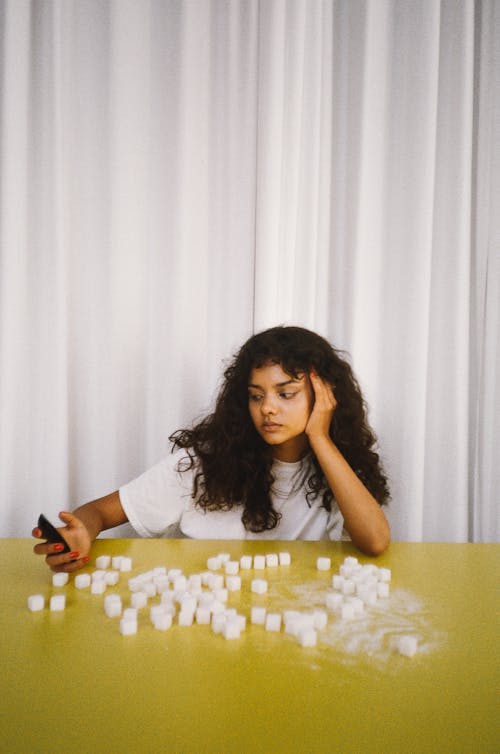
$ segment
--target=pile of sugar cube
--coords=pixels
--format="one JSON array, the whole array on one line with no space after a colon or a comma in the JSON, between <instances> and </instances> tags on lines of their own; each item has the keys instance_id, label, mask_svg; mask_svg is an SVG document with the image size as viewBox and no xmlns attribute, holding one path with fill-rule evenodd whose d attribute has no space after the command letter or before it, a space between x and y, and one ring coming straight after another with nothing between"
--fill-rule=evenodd
<instances>
[{"instance_id":1,"label":"pile of sugar cube","mask_svg":"<svg viewBox=\"0 0 500 754\"><path fill-rule=\"evenodd\" d=\"M137 634L140 612L149 608L149 619L154 628L165 632L175 624L186 627L198 624L210 626L212 631L228 640L238 639L247 626L247 617L228 605L230 594L242 590L242 572L254 571L249 581L249 589L259 603L251 606L249 618L251 624L274 633L283 632L294 637L302 647L314 647L318 642L318 633L325 631L332 612L336 620L347 621L362 617L369 606L389 597L391 570L371 565L361 565L355 557L346 557L338 572L332 576L331 587L325 594L324 609L317 608L307 611L288 609L281 612L270 610L264 603L268 589L266 570L291 565L291 558L288 551L263 555L244 555L234 561L227 552L208 557L204 572L187 575L179 568L159 566L128 578L129 604L125 605L119 593L107 593L109 587L117 586L122 573L132 571L131 558L103 555L96 558L94 572L77 574L73 580L76 589L89 589L92 594L104 595L104 610L108 618L119 618L119 632L125 636ZM417 639L413 636L398 637L397 649L400 654L410 657L417 652ZM65 610L65 595L59 591L51 596L49 606L51 611ZM45 598L38 594L28 597L28 608L32 611L44 610ZM69 582L68 573L55 573L52 578L53 588L63 587ZM318 571L331 571L331 558L319 557L316 564Z\"/></svg>"}]
</instances>

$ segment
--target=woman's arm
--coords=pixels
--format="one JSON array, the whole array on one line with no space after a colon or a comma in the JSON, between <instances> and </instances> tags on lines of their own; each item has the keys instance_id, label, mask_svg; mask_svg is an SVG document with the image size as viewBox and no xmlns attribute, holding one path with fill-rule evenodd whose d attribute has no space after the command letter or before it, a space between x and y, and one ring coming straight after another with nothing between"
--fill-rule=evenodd
<instances>
[{"instance_id":1,"label":"woman's arm","mask_svg":"<svg viewBox=\"0 0 500 754\"><path fill-rule=\"evenodd\" d=\"M344 519L344 524L353 542L360 550L369 555L380 555L390 544L390 526L380 506L349 465L330 437L329 432L331 421L336 405L333 389L313 372L310 376L315 396L315 402L306 429L310 445L323 471Z\"/></svg>"},{"instance_id":2,"label":"woman's arm","mask_svg":"<svg viewBox=\"0 0 500 754\"><path fill-rule=\"evenodd\" d=\"M66 526L58 529L71 548L71 553L58 554L59 548L57 544L44 543L35 545L34 552L40 555L45 555L47 564L54 571L72 572L82 567L88 562L91 545L101 532L127 522L128 520L120 501L119 493L116 491L106 496L85 504L76 509L73 513L63 511L59 516ZM40 530L35 528L32 535L38 538L42 538Z\"/></svg>"}]
</instances>

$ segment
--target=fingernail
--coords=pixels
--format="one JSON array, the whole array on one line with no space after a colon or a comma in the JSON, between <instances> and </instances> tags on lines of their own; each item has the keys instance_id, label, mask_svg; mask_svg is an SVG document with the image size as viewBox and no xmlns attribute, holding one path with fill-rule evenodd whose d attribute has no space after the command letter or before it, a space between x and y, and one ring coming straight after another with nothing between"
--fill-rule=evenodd
<instances>
[{"instance_id":1,"label":"fingernail","mask_svg":"<svg viewBox=\"0 0 500 754\"><path fill-rule=\"evenodd\" d=\"M312 376L316 377L317 375L315 370L313 369L312 368L310 372L311 376Z\"/></svg>"},{"instance_id":2,"label":"fingernail","mask_svg":"<svg viewBox=\"0 0 500 754\"><path fill-rule=\"evenodd\" d=\"M41 531L39 528L35 528L33 533L36 538L37 536L37 538L41 537L42 532Z\"/></svg>"},{"instance_id":3,"label":"fingernail","mask_svg":"<svg viewBox=\"0 0 500 754\"><path fill-rule=\"evenodd\" d=\"M73 559L77 559L80 557L80 553L77 551L75 551L70 553L70 558Z\"/></svg>"},{"instance_id":4,"label":"fingernail","mask_svg":"<svg viewBox=\"0 0 500 754\"><path fill-rule=\"evenodd\" d=\"M56 543L53 548L54 552L60 552L64 550L64 544L60 543Z\"/></svg>"},{"instance_id":5,"label":"fingernail","mask_svg":"<svg viewBox=\"0 0 500 754\"><path fill-rule=\"evenodd\" d=\"M86 556L82 559L84 563L88 563L90 561L90 557L88 556Z\"/></svg>"}]
</instances>

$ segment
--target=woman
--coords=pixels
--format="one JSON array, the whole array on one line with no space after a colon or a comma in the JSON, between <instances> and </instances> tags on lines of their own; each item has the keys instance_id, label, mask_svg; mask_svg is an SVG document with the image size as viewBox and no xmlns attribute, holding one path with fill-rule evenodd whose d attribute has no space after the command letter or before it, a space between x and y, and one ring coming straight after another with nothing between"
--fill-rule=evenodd
<instances>
[{"instance_id":1,"label":"woman","mask_svg":"<svg viewBox=\"0 0 500 754\"><path fill-rule=\"evenodd\" d=\"M52 570L74 571L87 563L92 543L101 531L129 521L141 536L183 535L199 538L340 539L344 530L363 553L376 556L386 549L390 540L390 528L381 507L390 497L385 476L374 448L376 439L367 422L363 396L349 365L323 337L300 327L275 327L251 337L242 347L226 371L214 412L190 429L180 429L170 437L173 454L135 480L107 496L60 515L65 527L60 530L72 551L60 554L62 546L48 543L35 545L35 553L45 555ZM41 532L35 528L33 535L40 538Z\"/></svg>"}]
</instances>

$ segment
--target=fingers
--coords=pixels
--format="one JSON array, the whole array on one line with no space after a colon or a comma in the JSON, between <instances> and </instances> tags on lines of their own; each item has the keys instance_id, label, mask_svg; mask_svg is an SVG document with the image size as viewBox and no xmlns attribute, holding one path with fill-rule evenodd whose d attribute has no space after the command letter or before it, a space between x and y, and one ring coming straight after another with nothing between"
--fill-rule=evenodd
<instances>
[{"instance_id":1,"label":"fingers","mask_svg":"<svg viewBox=\"0 0 500 754\"><path fill-rule=\"evenodd\" d=\"M64 545L60 543L54 543L44 542L34 546L33 550L35 554L48 556L51 555L56 555L64 550Z\"/></svg>"},{"instance_id":2,"label":"fingers","mask_svg":"<svg viewBox=\"0 0 500 754\"><path fill-rule=\"evenodd\" d=\"M70 512L66 511L59 512L59 519L69 528L73 528L81 524L80 520Z\"/></svg>"},{"instance_id":3,"label":"fingers","mask_svg":"<svg viewBox=\"0 0 500 754\"><path fill-rule=\"evenodd\" d=\"M314 370L311 370L310 375L311 382L315 395L316 400L331 408L335 408L337 404L332 386L318 375Z\"/></svg>"},{"instance_id":4,"label":"fingers","mask_svg":"<svg viewBox=\"0 0 500 754\"><path fill-rule=\"evenodd\" d=\"M64 511L58 515L65 527L58 529L63 535L67 543L76 549L70 552L63 552L66 546L62 543L42 541L33 547L34 554L45 556L46 563L52 571L57 572L62 571L68 573L78 570L86 565L91 558L86 554L89 550L89 543L82 533L86 533L82 522L70 512ZM38 539L43 539L43 535L39 527L35 527L32 531L33 536Z\"/></svg>"},{"instance_id":5,"label":"fingers","mask_svg":"<svg viewBox=\"0 0 500 754\"><path fill-rule=\"evenodd\" d=\"M84 557L78 557L70 561L64 561L57 564L53 562L53 557L47 557L46 561L51 570L55 572L62 572L71 573L80 569L87 565L90 559L89 555Z\"/></svg>"}]
</instances>

